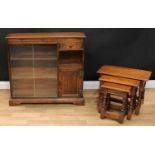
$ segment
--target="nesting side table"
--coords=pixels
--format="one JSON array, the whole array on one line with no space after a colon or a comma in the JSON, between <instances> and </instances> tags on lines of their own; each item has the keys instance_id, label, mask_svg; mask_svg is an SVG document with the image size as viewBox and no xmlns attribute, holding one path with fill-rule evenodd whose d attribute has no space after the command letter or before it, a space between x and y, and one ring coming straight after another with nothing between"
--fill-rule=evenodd
<instances>
[{"instance_id":1,"label":"nesting side table","mask_svg":"<svg viewBox=\"0 0 155 155\"><path fill-rule=\"evenodd\" d=\"M122 77L126 78L131 79L139 80L139 88L137 98L137 103L135 111L135 113L137 116L140 112L141 105L143 101L145 92L145 89L146 81L150 79L152 73L151 71L147 71L138 69L134 69L125 67L115 66L107 65L105 65L103 66L96 72L100 74L100 76L106 75Z\"/></svg>"}]
</instances>

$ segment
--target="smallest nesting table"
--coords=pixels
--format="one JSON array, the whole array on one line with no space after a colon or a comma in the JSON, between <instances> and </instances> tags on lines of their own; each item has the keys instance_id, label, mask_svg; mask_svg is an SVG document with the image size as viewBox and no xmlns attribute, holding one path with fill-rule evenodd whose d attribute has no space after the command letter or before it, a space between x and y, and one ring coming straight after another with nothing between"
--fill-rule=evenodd
<instances>
[{"instance_id":1,"label":"smallest nesting table","mask_svg":"<svg viewBox=\"0 0 155 155\"><path fill-rule=\"evenodd\" d=\"M135 113L138 115L139 114L142 101L144 98L145 89L146 81L150 79L152 73L151 71L147 71L138 69L134 69L125 67L115 66L107 65L105 65L103 66L96 72L100 74L100 76L107 75L122 77L126 78L131 79L139 80L140 84L139 82L139 88L137 98L138 102L137 100L137 108L135 109Z\"/></svg>"}]
</instances>

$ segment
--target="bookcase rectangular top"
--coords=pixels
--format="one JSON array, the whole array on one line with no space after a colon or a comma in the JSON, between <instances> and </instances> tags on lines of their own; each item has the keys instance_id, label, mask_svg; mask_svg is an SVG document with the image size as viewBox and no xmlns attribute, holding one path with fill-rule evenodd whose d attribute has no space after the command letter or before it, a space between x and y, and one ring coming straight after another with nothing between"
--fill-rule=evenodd
<instances>
[{"instance_id":1,"label":"bookcase rectangular top","mask_svg":"<svg viewBox=\"0 0 155 155\"><path fill-rule=\"evenodd\" d=\"M38 38L84 38L86 37L84 33L82 32L49 32L47 33L44 32L40 33L11 33L6 36L6 39L17 39L22 38L29 39L33 38L31 39L35 38L33 39Z\"/></svg>"}]
</instances>

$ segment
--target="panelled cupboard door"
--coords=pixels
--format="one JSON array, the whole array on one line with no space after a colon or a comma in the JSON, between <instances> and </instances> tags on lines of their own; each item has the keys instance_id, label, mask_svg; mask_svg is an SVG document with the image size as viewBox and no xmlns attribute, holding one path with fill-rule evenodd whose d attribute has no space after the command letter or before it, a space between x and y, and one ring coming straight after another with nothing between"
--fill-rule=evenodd
<instances>
[{"instance_id":1,"label":"panelled cupboard door","mask_svg":"<svg viewBox=\"0 0 155 155\"><path fill-rule=\"evenodd\" d=\"M82 97L83 81L82 83L83 79L83 74L82 70L74 69L76 70L70 70L64 69L66 70L60 70L59 75L59 97Z\"/></svg>"}]
</instances>

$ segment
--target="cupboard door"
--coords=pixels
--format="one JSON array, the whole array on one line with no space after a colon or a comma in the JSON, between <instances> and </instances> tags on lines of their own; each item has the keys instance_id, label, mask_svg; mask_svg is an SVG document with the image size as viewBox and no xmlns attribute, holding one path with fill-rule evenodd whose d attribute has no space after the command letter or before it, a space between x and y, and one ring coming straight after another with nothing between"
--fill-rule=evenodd
<instances>
[{"instance_id":1,"label":"cupboard door","mask_svg":"<svg viewBox=\"0 0 155 155\"><path fill-rule=\"evenodd\" d=\"M83 82L83 72L80 70L69 70L65 69L67 70L60 70L59 75L59 97L80 97L84 96L82 94L83 84L82 80Z\"/></svg>"}]
</instances>

